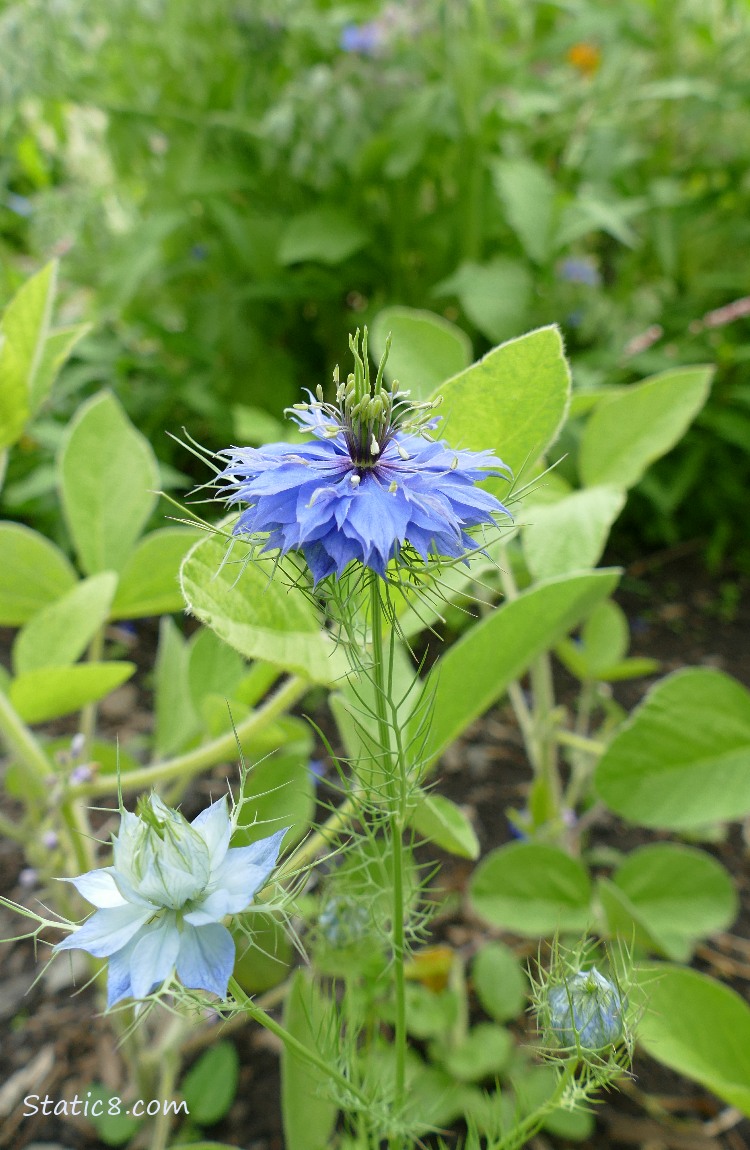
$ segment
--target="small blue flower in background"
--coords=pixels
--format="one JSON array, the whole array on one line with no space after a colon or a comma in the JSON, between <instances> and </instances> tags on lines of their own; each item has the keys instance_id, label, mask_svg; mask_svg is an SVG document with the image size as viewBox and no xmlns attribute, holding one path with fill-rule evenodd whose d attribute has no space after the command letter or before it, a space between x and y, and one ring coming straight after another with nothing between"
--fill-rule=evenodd
<instances>
[{"instance_id":1,"label":"small blue flower in background","mask_svg":"<svg viewBox=\"0 0 750 1150\"><path fill-rule=\"evenodd\" d=\"M245 847L229 848L233 825L225 796L188 823L180 813L167 807L156 794L139 804L138 815L123 810L119 833L113 843L114 864L68 880L97 909L92 916L54 948L58 951L81 948L97 958L108 958L108 1007L128 997L142 999L176 973L186 988L203 989L225 998L235 959L233 936L220 920L245 909L273 871L286 829Z\"/></svg>"},{"instance_id":2,"label":"small blue flower in background","mask_svg":"<svg viewBox=\"0 0 750 1150\"><path fill-rule=\"evenodd\" d=\"M579 258L570 258L563 261L559 267L558 272L559 278L567 282L582 284L591 287L598 287L601 282L601 276L594 263L588 260Z\"/></svg>"},{"instance_id":3,"label":"small blue flower in background","mask_svg":"<svg viewBox=\"0 0 750 1150\"><path fill-rule=\"evenodd\" d=\"M33 214L34 206L31 200L24 196L11 192L7 192L5 199L6 206L15 214L23 218L28 218Z\"/></svg>"},{"instance_id":4,"label":"small blue flower in background","mask_svg":"<svg viewBox=\"0 0 750 1150\"><path fill-rule=\"evenodd\" d=\"M548 999L549 1016L551 1029L561 1046L593 1051L616 1044L623 1039L625 1002L617 988L593 966L589 971L575 973L561 985L554 986L549 990Z\"/></svg>"},{"instance_id":5,"label":"small blue flower in background","mask_svg":"<svg viewBox=\"0 0 750 1150\"><path fill-rule=\"evenodd\" d=\"M384 42L384 28L378 21L371 21L362 25L348 24L342 29L340 40L340 47L344 52L353 53L369 56L375 56L382 49Z\"/></svg>"},{"instance_id":6,"label":"small blue flower in background","mask_svg":"<svg viewBox=\"0 0 750 1150\"><path fill-rule=\"evenodd\" d=\"M428 436L438 421L430 415L437 403L411 404L395 386L389 391L381 385L387 350L374 384L370 382L366 329L360 356L359 333L349 341L355 360L355 372L342 384L335 373L336 405L323 402L322 388L289 413L301 428L316 438L301 445L274 442L258 449L233 447L218 454L229 462L217 479L228 505L247 504L232 531L259 540L262 551L302 552L316 584L333 573L339 579L350 562L356 561L385 578L388 561L407 562L406 544L426 563L430 557L463 558L477 547L467 530L485 524L494 525L498 515L511 516L499 499L474 485L490 476L510 477L510 469L490 451L457 450Z\"/></svg>"}]
</instances>

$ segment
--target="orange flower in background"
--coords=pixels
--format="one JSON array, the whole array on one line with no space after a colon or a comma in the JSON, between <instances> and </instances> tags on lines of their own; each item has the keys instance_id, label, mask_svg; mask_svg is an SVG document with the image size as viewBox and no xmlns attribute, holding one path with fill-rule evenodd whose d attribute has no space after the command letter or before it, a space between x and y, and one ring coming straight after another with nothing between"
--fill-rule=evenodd
<instances>
[{"instance_id":1,"label":"orange flower in background","mask_svg":"<svg viewBox=\"0 0 750 1150\"><path fill-rule=\"evenodd\" d=\"M566 56L567 62L579 71L581 75L588 77L594 75L598 69L601 61L601 51L599 47L589 42L581 41L572 45L568 50Z\"/></svg>"}]
</instances>

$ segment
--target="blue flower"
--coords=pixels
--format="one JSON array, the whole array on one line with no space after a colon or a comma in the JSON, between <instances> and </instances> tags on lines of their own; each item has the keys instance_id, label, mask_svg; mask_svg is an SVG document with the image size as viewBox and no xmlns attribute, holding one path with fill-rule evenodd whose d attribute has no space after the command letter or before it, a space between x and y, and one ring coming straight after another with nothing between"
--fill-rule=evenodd
<instances>
[{"instance_id":1,"label":"blue flower","mask_svg":"<svg viewBox=\"0 0 750 1150\"><path fill-rule=\"evenodd\" d=\"M314 439L301 445L274 442L257 449L232 447L218 454L229 461L217 480L228 505L245 504L233 532L262 541L261 551L302 552L316 584L333 573L339 579L350 562L358 562L385 578L388 561L409 562L407 547L425 563L433 556L460 560L477 547L468 530L483 524L494 524L496 515L511 516L506 507L493 495L475 485L491 475L507 478L511 470L489 451L456 450L428 435L438 422L431 414L438 401L412 405L399 390L382 387L384 356L374 385L370 382L366 329L360 357L357 335L349 340L355 359L355 372L341 385L335 372L336 404L323 403L322 389L317 388L317 400L308 392L309 402L295 405L289 414Z\"/></svg>"},{"instance_id":2,"label":"blue flower","mask_svg":"<svg viewBox=\"0 0 750 1150\"><path fill-rule=\"evenodd\" d=\"M97 958L108 958L108 1007L128 997L142 999L176 973L185 987L206 990L225 998L235 959L234 941L221 919L245 909L273 871L285 830L245 847L229 848L233 825L224 796L190 822L154 795L140 806L138 816L123 810L119 834L114 841L114 865L67 880L98 910L58 945L55 950L83 949Z\"/></svg>"},{"instance_id":3,"label":"blue flower","mask_svg":"<svg viewBox=\"0 0 750 1150\"><path fill-rule=\"evenodd\" d=\"M595 265L588 260L579 258L568 258L562 262L558 270L559 278L568 282L582 284L586 286L595 287L600 285L601 279L599 272Z\"/></svg>"},{"instance_id":4,"label":"blue flower","mask_svg":"<svg viewBox=\"0 0 750 1150\"><path fill-rule=\"evenodd\" d=\"M376 56L384 44L384 29L378 21L372 21L361 25L347 24L342 30L340 40L340 48L347 53L356 53L369 56Z\"/></svg>"},{"instance_id":5,"label":"blue flower","mask_svg":"<svg viewBox=\"0 0 750 1150\"><path fill-rule=\"evenodd\" d=\"M615 1044L623 1039L625 1003L617 988L594 967L585 972L579 972L566 980L564 984L555 986L549 990L548 1003L551 1029L561 1046L593 1051Z\"/></svg>"}]
</instances>

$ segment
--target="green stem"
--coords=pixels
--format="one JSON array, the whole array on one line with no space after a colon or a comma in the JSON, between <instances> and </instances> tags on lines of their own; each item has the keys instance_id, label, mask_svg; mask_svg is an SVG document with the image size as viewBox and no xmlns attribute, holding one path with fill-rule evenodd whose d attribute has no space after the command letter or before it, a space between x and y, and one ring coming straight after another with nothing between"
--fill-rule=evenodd
<instances>
[{"instance_id":1,"label":"green stem","mask_svg":"<svg viewBox=\"0 0 750 1150\"><path fill-rule=\"evenodd\" d=\"M0 689L0 728L8 749L22 759L37 781L44 783L45 789L51 777L55 777L54 769L36 738L17 713L6 694Z\"/></svg>"},{"instance_id":2,"label":"green stem","mask_svg":"<svg viewBox=\"0 0 750 1150\"><path fill-rule=\"evenodd\" d=\"M544 652L531 664L530 675L533 698L533 708L532 712L536 739L538 757L535 766L537 772L544 782L555 813L560 813L562 790L558 768L556 733L557 727L554 717L555 708L551 661L550 656Z\"/></svg>"},{"instance_id":3,"label":"green stem","mask_svg":"<svg viewBox=\"0 0 750 1150\"><path fill-rule=\"evenodd\" d=\"M80 730L85 740L85 754L91 757L91 747L95 734L98 709L96 702L90 702L84 706L81 712ZM102 658L104 647L104 627L100 627L96 632L88 649L87 660L91 662L99 662Z\"/></svg>"},{"instance_id":4,"label":"green stem","mask_svg":"<svg viewBox=\"0 0 750 1150\"><path fill-rule=\"evenodd\" d=\"M148 788L171 779L191 776L227 758L236 756L238 743L260 732L305 695L310 688L310 682L298 677L290 677L263 705L238 724L234 730L184 754L168 760L122 774L119 779L122 792L129 792ZM116 775L101 775L88 782L72 788L70 793L78 798L108 794L117 791L118 781Z\"/></svg>"},{"instance_id":5,"label":"green stem","mask_svg":"<svg viewBox=\"0 0 750 1150\"><path fill-rule=\"evenodd\" d=\"M315 1051L305 1045L291 1034L249 996L245 992L233 976L229 983L229 990L236 1001L251 1018L280 1039L288 1050L299 1056L318 1069L328 1078L337 1084L341 1090L352 1096L365 1107L369 1107L369 1100L353 1083L341 1074L327 1061Z\"/></svg>"},{"instance_id":6,"label":"green stem","mask_svg":"<svg viewBox=\"0 0 750 1150\"><path fill-rule=\"evenodd\" d=\"M403 1108L405 1097L406 1038L404 901L403 822L399 813L403 808L405 793L404 762L401 755L396 756L396 763L391 752L391 736L387 713L389 694L387 685L391 682L390 665L386 676L383 642L383 615L379 577L373 573L371 580L371 628L376 711L378 728L378 738L386 763L391 783L391 799L394 805L390 820L390 829L392 849L393 883L392 918L395 1008L394 1042L396 1063L395 1068L394 1107L397 1113ZM401 1143L398 1139L391 1143L395 1147Z\"/></svg>"},{"instance_id":7,"label":"green stem","mask_svg":"<svg viewBox=\"0 0 750 1150\"><path fill-rule=\"evenodd\" d=\"M174 1096L175 1089L180 1063L180 1059L177 1050L173 1049L166 1052L162 1061L157 1096L164 1102ZM150 1150L166 1150L169 1144L172 1121L172 1114L162 1105L155 1118L150 1143Z\"/></svg>"},{"instance_id":8,"label":"green stem","mask_svg":"<svg viewBox=\"0 0 750 1150\"><path fill-rule=\"evenodd\" d=\"M515 1150L526 1145L529 1139L537 1132L546 1116L554 1110L562 1099L565 1089L573 1077L577 1066L577 1059L573 1058L567 1062L553 1093L525 1119L513 1127L511 1131L497 1142L492 1144L492 1150Z\"/></svg>"},{"instance_id":9,"label":"green stem","mask_svg":"<svg viewBox=\"0 0 750 1150\"><path fill-rule=\"evenodd\" d=\"M586 736L580 735L568 730L558 729L555 734L555 738L557 743L586 753L592 756L599 756L603 754L606 749L606 744L599 740Z\"/></svg>"}]
</instances>

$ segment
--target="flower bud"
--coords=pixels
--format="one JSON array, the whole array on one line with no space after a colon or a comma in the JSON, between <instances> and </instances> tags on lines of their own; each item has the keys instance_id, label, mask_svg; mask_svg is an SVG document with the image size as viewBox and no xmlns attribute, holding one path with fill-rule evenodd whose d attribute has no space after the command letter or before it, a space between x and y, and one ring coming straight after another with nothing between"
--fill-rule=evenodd
<instances>
[{"instance_id":1,"label":"flower bud","mask_svg":"<svg viewBox=\"0 0 750 1150\"><path fill-rule=\"evenodd\" d=\"M179 909L203 892L208 882L210 871L210 861L208 848L204 839L179 812L166 806L157 795L153 794L139 805L137 818L127 823L126 833L128 850L119 852L118 866L127 871L137 891L155 905Z\"/></svg>"},{"instance_id":2,"label":"flower bud","mask_svg":"<svg viewBox=\"0 0 750 1150\"><path fill-rule=\"evenodd\" d=\"M615 1044L624 1037L624 1013L626 1004L617 988L594 967L589 970L569 976L564 982L549 989L547 1003L549 1011L550 1029L561 1046L593 1051Z\"/></svg>"}]
</instances>

